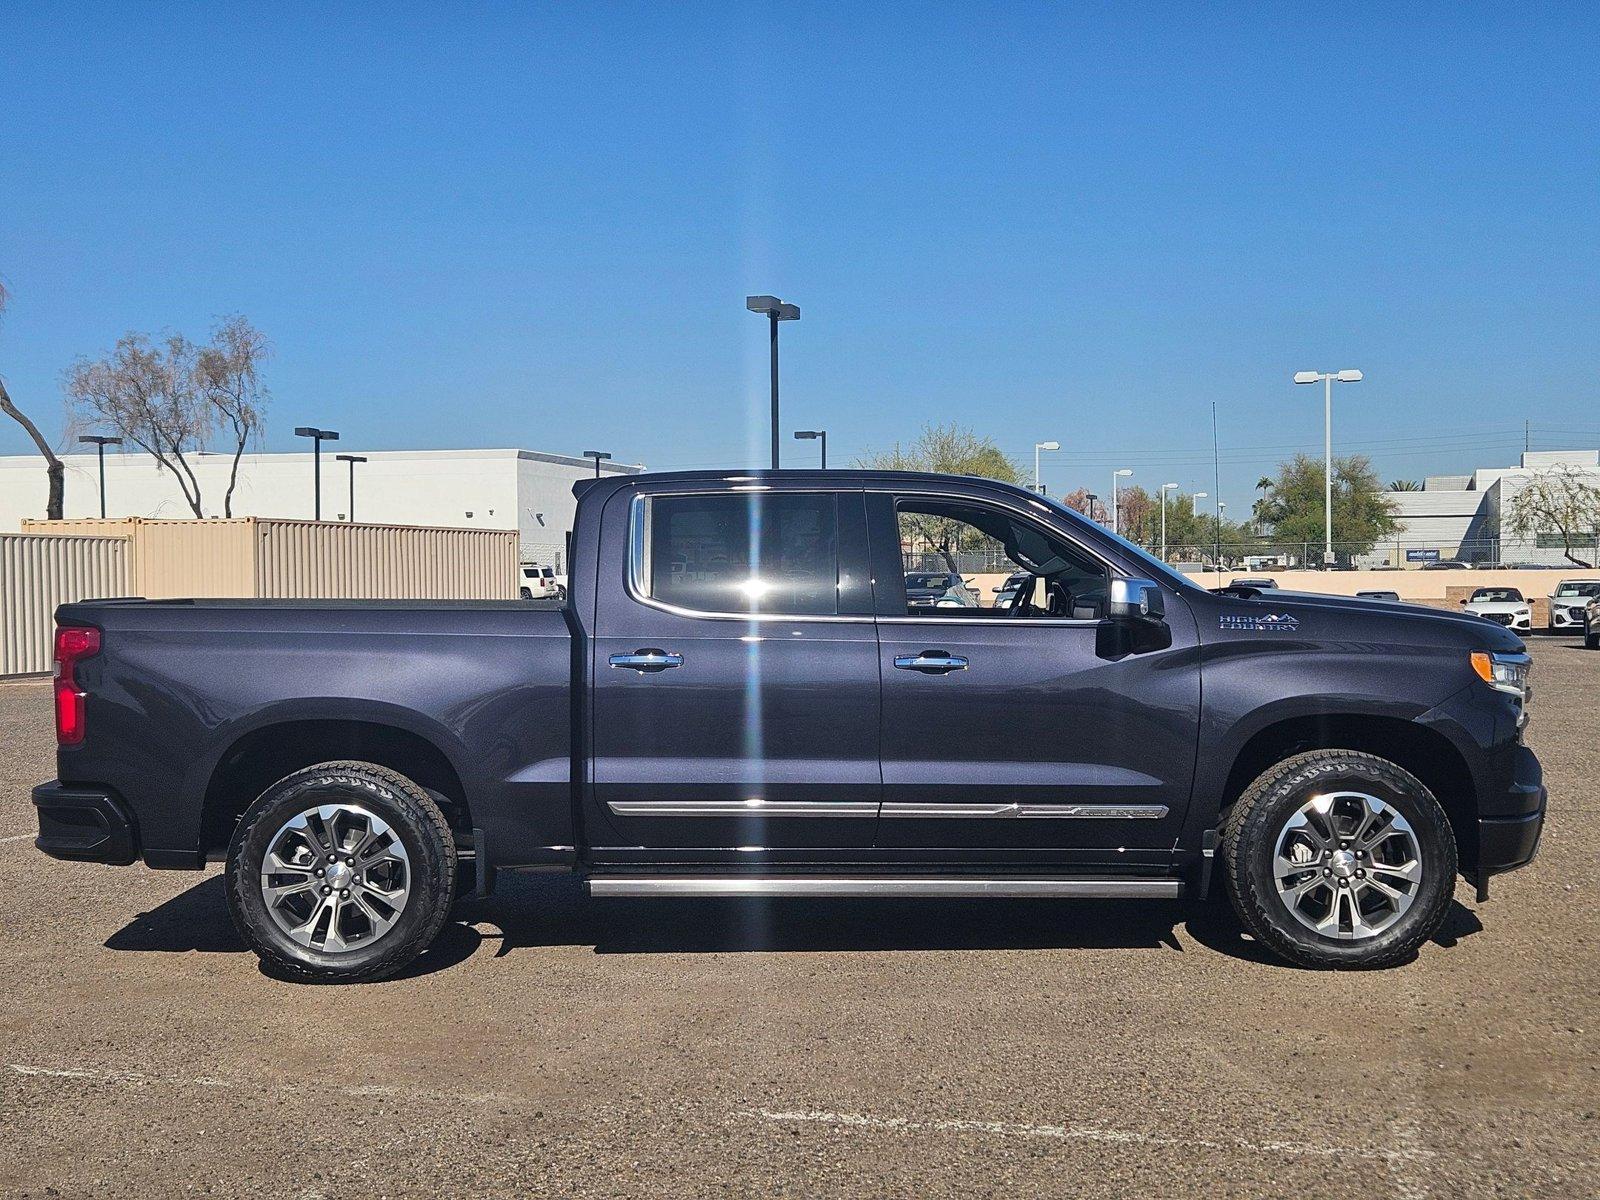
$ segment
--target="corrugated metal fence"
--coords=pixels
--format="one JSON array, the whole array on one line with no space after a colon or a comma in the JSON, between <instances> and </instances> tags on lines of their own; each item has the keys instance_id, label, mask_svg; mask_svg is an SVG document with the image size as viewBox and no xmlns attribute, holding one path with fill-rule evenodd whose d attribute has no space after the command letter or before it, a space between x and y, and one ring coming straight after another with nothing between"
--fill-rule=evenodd
<instances>
[{"instance_id":1,"label":"corrugated metal fence","mask_svg":"<svg viewBox=\"0 0 1600 1200\"><path fill-rule=\"evenodd\" d=\"M58 605L84 599L129 595L132 549L127 538L0 534L0 676L50 672L52 665L53 614Z\"/></svg>"}]
</instances>

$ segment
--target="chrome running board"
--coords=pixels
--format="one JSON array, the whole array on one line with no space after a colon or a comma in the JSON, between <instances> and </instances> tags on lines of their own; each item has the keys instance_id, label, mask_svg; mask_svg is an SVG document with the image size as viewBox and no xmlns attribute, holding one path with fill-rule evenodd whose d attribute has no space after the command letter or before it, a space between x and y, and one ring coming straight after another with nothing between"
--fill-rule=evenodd
<instances>
[{"instance_id":1,"label":"chrome running board","mask_svg":"<svg viewBox=\"0 0 1600 1200\"><path fill-rule=\"evenodd\" d=\"M1184 881L1172 878L903 877L731 876L700 877L682 876L603 876L588 880L590 895L606 897L744 896L757 897L943 897L978 898L1061 897L1078 898L1177 898L1184 894Z\"/></svg>"}]
</instances>

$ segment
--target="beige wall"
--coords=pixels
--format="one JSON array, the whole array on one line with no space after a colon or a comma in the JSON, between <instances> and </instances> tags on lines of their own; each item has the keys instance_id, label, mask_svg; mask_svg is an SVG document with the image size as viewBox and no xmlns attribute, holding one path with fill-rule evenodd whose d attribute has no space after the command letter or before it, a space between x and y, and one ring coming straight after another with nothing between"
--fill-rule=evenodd
<instances>
[{"instance_id":1,"label":"beige wall","mask_svg":"<svg viewBox=\"0 0 1600 1200\"><path fill-rule=\"evenodd\" d=\"M115 534L130 539L132 593L153 599L184 597L379 598L410 599L515 599L518 595L518 535L516 530L482 530L243 518L227 520L130 520L24 521L24 531L33 534Z\"/></svg>"},{"instance_id":2,"label":"beige wall","mask_svg":"<svg viewBox=\"0 0 1600 1200\"><path fill-rule=\"evenodd\" d=\"M49 672L52 668L54 611L60 604L86 599L130 594L130 545L126 538L0 534L0 676Z\"/></svg>"}]
</instances>

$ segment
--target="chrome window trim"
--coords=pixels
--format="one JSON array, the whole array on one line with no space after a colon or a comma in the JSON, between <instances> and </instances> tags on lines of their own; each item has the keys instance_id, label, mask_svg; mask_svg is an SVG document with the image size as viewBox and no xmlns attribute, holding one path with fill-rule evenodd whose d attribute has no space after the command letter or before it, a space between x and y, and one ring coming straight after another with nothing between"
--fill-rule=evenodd
<instances>
[{"instance_id":1,"label":"chrome window trim","mask_svg":"<svg viewBox=\"0 0 1600 1200\"><path fill-rule=\"evenodd\" d=\"M700 496L717 493L699 489L661 491L638 491L630 499L628 523L629 569L625 589L630 599L637 603L672 615L694 619L732 621L748 624L754 622L870 624L876 619L871 615L853 614L819 614L739 613L692 609L666 602L647 594L644 576L649 554L648 542L652 534L645 512L647 500L657 497ZM774 489L769 488L729 487L727 494L748 495L756 491L768 494L828 495L834 497L861 489L834 490L823 488Z\"/></svg>"},{"instance_id":2,"label":"chrome window trim","mask_svg":"<svg viewBox=\"0 0 1600 1200\"><path fill-rule=\"evenodd\" d=\"M1064 803L1060 804L986 803L951 803L887 802L882 805L881 815L886 818L913 819L986 819L1161 820L1169 814L1169 806L1161 804L1139 805L1095 805Z\"/></svg>"},{"instance_id":3,"label":"chrome window trim","mask_svg":"<svg viewBox=\"0 0 1600 1200\"><path fill-rule=\"evenodd\" d=\"M611 800L606 803L612 815L622 817L734 817L741 816L830 817L876 817L879 810L878 802L769 800L752 799L748 800L710 800L688 801L654 800Z\"/></svg>"}]
</instances>

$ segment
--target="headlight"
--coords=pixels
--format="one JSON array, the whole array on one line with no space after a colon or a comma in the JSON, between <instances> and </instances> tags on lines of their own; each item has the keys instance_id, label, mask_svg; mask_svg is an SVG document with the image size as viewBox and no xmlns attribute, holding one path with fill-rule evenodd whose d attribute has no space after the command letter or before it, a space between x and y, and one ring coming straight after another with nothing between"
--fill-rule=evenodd
<instances>
[{"instance_id":1,"label":"headlight","mask_svg":"<svg viewBox=\"0 0 1600 1200\"><path fill-rule=\"evenodd\" d=\"M1528 680L1531 661L1530 656L1524 653L1497 653L1474 651L1471 655L1472 667L1479 677L1496 689L1516 696L1525 701L1528 691Z\"/></svg>"}]
</instances>

